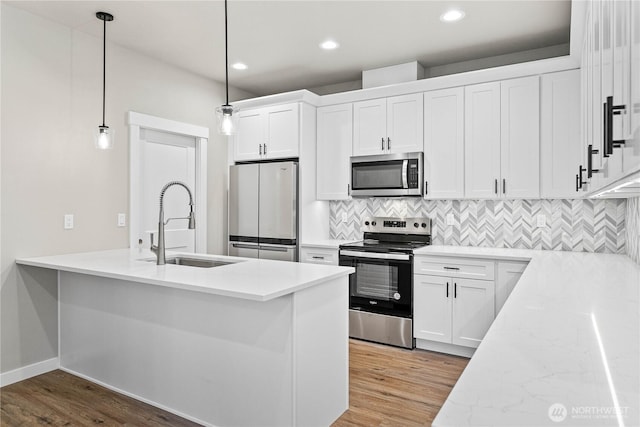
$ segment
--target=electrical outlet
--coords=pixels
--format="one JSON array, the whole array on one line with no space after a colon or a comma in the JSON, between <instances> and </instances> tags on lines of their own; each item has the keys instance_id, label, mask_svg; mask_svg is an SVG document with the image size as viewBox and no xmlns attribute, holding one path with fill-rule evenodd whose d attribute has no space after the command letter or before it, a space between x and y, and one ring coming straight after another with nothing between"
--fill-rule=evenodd
<instances>
[{"instance_id":1,"label":"electrical outlet","mask_svg":"<svg viewBox=\"0 0 640 427\"><path fill-rule=\"evenodd\" d=\"M451 226L455 225L455 221L454 216L452 213L450 213L446 215L446 224L447 226Z\"/></svg>"},{"instance_id":2,"label":"electrical outlet","mask_svg":"<svg viewBox=\"0 0 640 427\"><path fill-rule=\"evenodd\" d=\"M119 213L117 216L117 226L120 227L125 227L126 225L126 214L124 213Z\"/></svg>"},{"instance_id":3,"label":"electrical outlet","mask_svg":"<svg viewBox=\"0 0 640 427\"><path fill-rule=\"evenodd\" d=\"M344 223L348 222L348 217L346 212L343 212L342 215L342 222Z\"/></svg>"},{"instance_id":4,"label":"electrical outlet","mask_svg":"<svg viewBox=\"0 0 640 427\"><path fill-rule=\"evenodd\" d=\"M537 227L540 228L546 227L546 216L542 214L538 214L540 215L537 215Z\"/></svg>"},{"instance_id":5,"label":"electrical outlet","mask_svg":"<svg viewBox=\"0 0 640 427\"><path fill-rule=\"evenodd\" d=\"M74 227L74 215L72 214L65 214L64 217L64 229L73 229Z\"/></svg>"}]
</instances>

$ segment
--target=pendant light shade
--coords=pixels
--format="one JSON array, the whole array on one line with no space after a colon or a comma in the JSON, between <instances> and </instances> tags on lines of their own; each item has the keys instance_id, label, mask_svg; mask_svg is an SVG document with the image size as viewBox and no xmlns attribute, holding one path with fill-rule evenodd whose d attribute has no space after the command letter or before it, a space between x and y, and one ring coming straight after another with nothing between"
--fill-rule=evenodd
<instances>
[{"instance_id":1,"label":"pendant light shade","mask_svg":"<svg viewBox=\"0 0 640 427\"><path fill-rule=\"evenodd\" d=\"M102 109L102 125L99 126L95 137L95 144L96 148L104 150L113 148L114 142L114 131L105 124L105 99L106 77L106 23L109 21L113 21L114 17L110 14L105 12L97 12L96 17L103 21L103 78Z\"/></svg>"},{"instance_id":2,"label":"pendant light shade","mask_svg":"<svg viewBox=\"0 0 640 427\"><path fill-rule=\"evenodd\" d=\"M216 109L216 113L218 124L218 130L220 134L229 136L235 134L237 129L237 114L238 110L229 104L228 61L228 35L227 24L228 20L227 9L227 0L224 1L225 10L225 79L226 99L226 103Z\"/></svg>"}]
</instances>

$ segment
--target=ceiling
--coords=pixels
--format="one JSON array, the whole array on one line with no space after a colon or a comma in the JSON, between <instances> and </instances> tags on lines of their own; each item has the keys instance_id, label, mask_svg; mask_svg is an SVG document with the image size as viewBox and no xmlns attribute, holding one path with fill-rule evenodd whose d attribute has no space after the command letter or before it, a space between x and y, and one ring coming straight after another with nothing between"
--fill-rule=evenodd
<instances>
[{"instance_id":1,"label":"ceiling","mask_svg":"<svg viewBox=\"0 0 640 427\"><path fill-rule=\"evenodd\" d=\"M418 60L424 67L429 67L569 43L571 7L571 0L449 1L416 1L317 0L261 1L229 0L229 63L241 61L250 67L243 71L230 69L230 84L257 95L264 95L361 79L361 71ZM95 12L101 10L114 14L115 20L107 26L107 37L110 41L218 81L224 81L224 4L221 0L203 1L8 1L11 5L96 36L102 36L102 22L95 18ZM439 20L440 15L451 6L462 8L467 16L462 21L448 24ZM329 38L336 40L341 46L333 51L323 51L318 44Z\"/></svg>"}]
</instances>

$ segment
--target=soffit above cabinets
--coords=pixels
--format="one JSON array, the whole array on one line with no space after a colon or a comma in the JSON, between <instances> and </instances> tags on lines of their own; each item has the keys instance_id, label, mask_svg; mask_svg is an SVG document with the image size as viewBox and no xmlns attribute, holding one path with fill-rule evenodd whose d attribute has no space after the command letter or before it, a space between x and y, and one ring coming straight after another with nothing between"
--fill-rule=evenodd
<instances>
[{"instance_id":1,"label":"soffit above cabinets","mask_svg":"<svg viewBox=\"0 0 640 427\"><path fill-rule=\"evenodd\" d=\"M229 1L229 62L244 62L249 68L242 71L230 69L230 85L260 95L360 80L362 71L417 60L427 68L535 49L542 49L570 43L571 0L474 1L459 1L454 4L465 11L465 19L456 23L442 23L439 18L453 4L448 1L323 1L311 0L289 1ZM222 1L9 1L2 2L98 37L102 27L96 22L95 13L99 8L117 16L107 37L112 42L215 80L224 82L224 10ZM341 46L336 50L326 51L319 48L319 44L328 38L335 39Z\"/></svg>"}]
</instances>

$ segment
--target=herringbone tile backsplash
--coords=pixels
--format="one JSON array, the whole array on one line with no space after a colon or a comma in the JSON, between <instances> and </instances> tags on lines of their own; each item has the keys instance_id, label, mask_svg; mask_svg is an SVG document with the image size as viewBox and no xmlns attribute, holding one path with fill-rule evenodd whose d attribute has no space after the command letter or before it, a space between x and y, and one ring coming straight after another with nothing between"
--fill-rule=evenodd
<instances>
[{"instance_id":1,"label":"herringbone tile backsplash","mask_svg":"<svg viewBox=\"0 0 640 427\"><path fill-rule=\"evenodd\" d=\"M636 263L640 264L640 198L631 198L627 200L626 227L627 233L626 237L627 253L631 259L633 259Z\"/></svg>"},{"instance_id":2,"label":"herringbone tile backsplash","mask_svg":"<svg viewBox=\"0 0 640 427\"><path fill-rule=\"evenodd\" d=\"M589 200L466 200L430 201L417 198L371 198L330 202L330 227L331 239L362 239L361 225L364 218L375 216L413 217L426 216L432 219L432 244L441 245L476 246L616 253L626 253L626 239L629 234L625 227L627 204L625 199ZM536 227L538 214L546 216L546 226L541 228ZM446 214L454 214L455 226L446 226ZM636 254L638 236L636 231ZM638 202L636 198L635 204L637 212ZM342 221L345 212L346 222Z\"/></svg>"}]
</instances>

